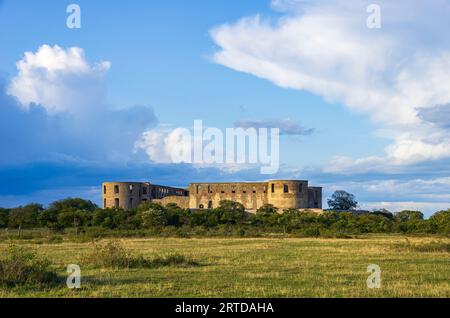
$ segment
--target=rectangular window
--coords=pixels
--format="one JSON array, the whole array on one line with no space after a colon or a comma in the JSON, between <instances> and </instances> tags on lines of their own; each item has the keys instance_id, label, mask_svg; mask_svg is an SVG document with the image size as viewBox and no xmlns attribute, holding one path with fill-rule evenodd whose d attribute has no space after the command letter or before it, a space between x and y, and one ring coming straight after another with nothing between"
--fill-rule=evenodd
<instances>
[{"instance_id":1,"label":"rectangular window","mask_svg":"<svg viewBox=\"0 0 450 318\"><path fill-rule=\"evenodd\" d=\"M115 194L118 194L119 192L119 187L120 186L116 185L115 184L114 189Z\"/></svg>"},{"instance_id":2,"label":"rectangular window","mask_svg":"<svg viewBox=\"0 0 450 318\"><path fill-rule=\"evenodd\" d=\"M130 208L133 208L133 198L130 198L129 200L129 204Z\"/></svg>"},{"instance_id":3,"label":"rectangular window","mask_svg":"<svg viewBox=\"0 0 450 318\"><path fill-rule=\"evenodd\" d=\"M105 195L106 193L106 186L103 187L104 193Z\"/></svg>"},{"instance_id":4,"label":"rectangular window","mask_svg":"<svg viewBox=\"0 0 450 318\"><path fill-rule=\"evenodd\" d=\"M147 195L147 187L143 187L143 194L146 195Z\"/></svg>"},{"instance_id":5,"label":"rectangular window","mask_svg":"<svg viewBox=\"0 0 450 318\"><path fill-rule=\"evenodd\" d=\"M271 184L271 192L274 193L275 191L275 184Z\"/></svg>"},{"instance_id":6,"label":"rectangular window","mask_svg":"<svg viewBox=\"0 0 450 318\"><path fill-rule=\"evenodd\" d=\"M119 200L117 197L115 200L115 208L119 208L120 204Z\"/></svg>"},{"instance_id":7,"label":"rectangular window","mask_svg":"<svg viewBox=\"0 0 450 318\"><path fill-rule=\"evenodd\" d=\"M103 207L106 208L107 206L107 199L104 199Z\"/></svg>"},{"instance_id":8,"label":"rectangular window","mask_svg":"<svg viewBox=\"0 0 450 318\"><path fill-rule=\"evenodd\" d=\"M234 190L231 192L234 194L237 192Z\"/></svg>"},{"instance_id":9,"label":"rectangular window","mask_svg":"<svg viewBox=\"0 0 450 318\"><path fill-rule=\"evenodd\" d=\"M299 184L299 191L301 194L302 190L302 184Z\"/></svg>"},{"instance_id":10,"label":"rectangular window","mask_svg":"<svg viewBox=\"0 0 450 318\"><path fill-rule=\"evenodd\" d=\"M288 193L289 191L288 185L284 184L283 187L283 191L284 193Z\"/></svg>"}]
</instances>

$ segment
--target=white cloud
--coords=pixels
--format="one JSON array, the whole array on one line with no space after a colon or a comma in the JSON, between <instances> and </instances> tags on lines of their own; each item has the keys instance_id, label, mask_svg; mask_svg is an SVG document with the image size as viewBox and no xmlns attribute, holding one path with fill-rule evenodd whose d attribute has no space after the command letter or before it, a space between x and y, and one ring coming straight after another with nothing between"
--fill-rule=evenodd
<instances>
[{"instance_id":1,"label":"white cloud","mask_svg":"<svg viewBox=\"0 0 450 318\"><path fill-rule=\"evenodd\" d=\"M173 149L178 148L183 148L191 152L191 143L183 144L183 140L178 137L180 137L179 130L176 129L170 132L158 130L149 130L142 133L141 137L135 144L135 151L144 150L147 155L149 159L155 163L165 164L169 163L173 163L172 157L172 153Z\"/></svg>"},{"instance_id":2,"label":"white cloud","mask_svg":"<svg viewBox=\"0 0 450 318\"><path fill-rule=\"evenodd\" d=\"M36 53L30 52L26 52L21 60L17 64L18 74L12 79L7 91L8 94L17 98L21 106L25 109L29 109L32 103L40 105L46 109L49 113L57 113L63 111L75 112L84 107L92 107L99 100L103 98L104 90L100 80L103 75L110 67L111 63L106 61L91 65L85 60L84 51L82 48L75 47L64 49L56 45L52 47L48 45L42 45Z\"/></svg>"},{"instance_id":3,"label":"white cloud","mask_svg":"<svg viewBox=\"0 0 450 318\"><path fill-rule=\"evenodd\" d=\"M395 1L381 0L377 2L382 8L382 29L370 29L366 27L367 7L372 1L348 0L344 1L296 0L273 0L272 7L286 13L275 22L262 19L259 15L243 18L237 22L219 26L211 30L211 36L220 49L214 56L214 61L230 68L266 79L282 87L309 91L322 96L327 100L341 102L351 110L365 113L386 130L392 131L392 144L386 148L385 156L356 159L341 157L334 158L326 170L335 172L344 171L352 172L377 169L382 170L395 170L404 165L450 157L450 130L426 121L418 114L419 110L450 103L450 40L444 31L450 28L450 4L444 0L433 0L421 3L403 0Z\"/></svg>"},{"instance_id":4,"label":"white cloud","mask_svg":"<svg viewBox=\"0 0 450 318\"><path fill-rule=\"evenodd\" d=\"M262 128L279 128L280 134L281 135L301 136L308 135L312 134L315 130L311 128L307 129L298 123L291 119L287 118L285 119L258 120L239 120L234 123L235 127L244 129L253 128L257 129Z\"/></svg>"},{"instance_id":5,"label":"white cloud","mask_svg":"<svg viewBox=\"0 0 450 318\"><path fill-rule=\"evenodd\" d=\"M149 159L153 162L159 164L171 164L188 163L197 168L216 168L227 173L236 173L245 170L251 170L260 166L258 164L240 163L205 163L203 159L199 162L195 162L194 157L195 148L193 137L187 128L177 128L172 130L159 128L148 130L142 133L141 137L135 142L134 149L135 152L144 151ZM205 151L205 144L203 144L202 150Z\"/></svg>"},{"instance_id":6,"label":"white cloud","mask_svg":"<svg viewBox=\"0 0 450 318\"><path fill-rule=\"evenodd\" d=\"M366 176L369 178L362 180L332 180L332 176L328 181L319 182L320 185L324 187L324 206L327 206L326 199L330 197L333 192L337 190L344 190L355 195L360 208L369 210L376 209L385 208L391 211L398 211L406 209L420 210L428 216L439 210L450 208L450 177L420 178L400 178L382 179L378 180L373 176Z\"/></svg>"},{"instance_id":7,"label":"white cloud","mask_svg":"<svg viewBox=\"0 0 450 318\"><path fill-rule=\"evenodd\" d=\"M364 202L360 204L360 208L365 210L386 209L393 212L398 212L403 210L407 210L422 211L427 217L438 211L442 210L446 210L450 208L450 202L432 202L400 201L393 201L389 202L381 201L379 202Z\"/></svg>"}]
</instances>

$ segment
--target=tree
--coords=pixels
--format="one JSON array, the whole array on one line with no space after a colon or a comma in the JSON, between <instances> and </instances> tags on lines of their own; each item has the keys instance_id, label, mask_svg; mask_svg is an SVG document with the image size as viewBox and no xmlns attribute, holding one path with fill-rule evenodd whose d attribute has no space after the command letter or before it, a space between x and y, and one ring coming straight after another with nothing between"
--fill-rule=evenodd
<instances>
[{"instance_id":1,"label":"tree","mask_svg":"<svg viewBox=\"0 0 450 318\"><path fill-rule=\"evenodd\" d=\"M12 228L18 228L20 236L22 228L27 228L35 226L38 224L38 215L44 210L42 205L33 203L34 204L29 204L25 206L12 209L9 217L8 226Z\"/></svg>"},{"instance_id":2,"label":"tree","mask_svg":"<svg viewBox=\"0 0 450 318\"><path fill-rule=\"evenodd\" d=\"M448 210L436 212L430 218L430 222L432 222L436 228L437 232L439 233L446 234L450 234L450 209L448 209Z\"/></svg>"},{"instance_id":3,"label":"tree","mask_svg":"<svg viewBox=\"0 0 450 318\"><path fill-rule=\"evenodd\" d=\"M411 221L423 220L424 219L424 215L422 212L418 211L403 210L403 211L396 213L395 217L402 222Z\"/></svg>"},{"instance_id":4,"label":"tree","mask_svg":"<svg viewBox=\"0 0 450 318\"><path fill-rule=\"evenodd\" d=\"M51 212L56 212L56 213L69 210L72 211L83 210L87 211L92 212L98 208L98 206L92 202L88 200L86 200L79 198L69 198L61 200L52 202L48 208L47 210Z\"/></svg>"},{"instance_id":5,"label":"tree","mask_svg":"<svg viewBox=\"0 0 450 318\"><path fill-rule=\"evenodd\" d=\"M256 210L256 215L261 216L270 216L278 212L278 208L277 208L271 204L265 204Z\"/></svg>"},{"instance_id":6,"label":"tree","mask_svg":"<svg viewBox=\"0 0 450 318\"><path fill-rule=\"evenodd\" d=\"M159 204L152 203L148 205L148 209L146 211L140 212L140 216L142 223L143 227L157 227L164 226L168 223L167 216L165 210L163 206Z\"/></svg>"},{"instance_id":7,"label":"tree","mask_svg":"<svg viewBox=\"0 0 450 318\"><path fill-rule=\"evenodd\" d=\"M219 202L219 207L210 212L217 213L219 218L219 223L234 224L239 223L244 220L246 215L245 211L245 207L240 203L228 200L223 200Z\"/></svg>"},{"instance_id":8,"label":"tree","mask_svg":"<svg viewBox=\"0 0 450 318\"><path fill-rule=\"evenodd\" d=\"M61 228L73 227L76 231L76 235L78 235L79 229L88 224L91 219L91 213L87 211L81 210L72 211L74 210L70 210L59 213L57 218L58 224Z\"/></svg>"},{"instance_id":9,"label":"tree","mask_svg":"<svg viewBox=\"0 0 450 318\"><path fill-rule=\"evenodd\" d=\"M329 207L334 210L339 211L345 211L352 210L356 208L358 203L355 199L354 195L342 190L339 190L334 192L332 196L327 201Z\"/></svg>"},{"instance_id":10,"label":"tree","mask_svg":"<svg viewBox=\"0 0 450 318\"><path fill-rule=\"evenodd\" d=\"M10 209L0 208L0 228L3 228L7 227L8 223L9 216L10 212Z\"/></svg>"}]
</instances>

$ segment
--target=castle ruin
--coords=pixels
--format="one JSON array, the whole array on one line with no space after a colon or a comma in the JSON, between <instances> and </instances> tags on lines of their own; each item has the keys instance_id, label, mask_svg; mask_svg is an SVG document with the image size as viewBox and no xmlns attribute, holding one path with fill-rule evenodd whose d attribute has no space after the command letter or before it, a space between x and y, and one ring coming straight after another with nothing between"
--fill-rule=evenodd
<instances>
[{"instance_id":1,"label":"castle ruin","mask_svg":"<svg viewBox=\"0 0 450 318\"><path fill-rule=\"evenodd\" d=\"M270 204L282 210L291 208L296 209L322 210L322 187L309 187L307 180L272 180L264 182L238 182L216 183L191 183L188 189L178 188L156 185L146 182L106 182L102 184L102 196L103 208L115 208L132 209L144 202L154 202L163 204L174 203L182 208L197 209L209 209L218 207L221 200L230 200L240 203L250 212L254 212L265 204Z\"/></svg>"}]
</instances>

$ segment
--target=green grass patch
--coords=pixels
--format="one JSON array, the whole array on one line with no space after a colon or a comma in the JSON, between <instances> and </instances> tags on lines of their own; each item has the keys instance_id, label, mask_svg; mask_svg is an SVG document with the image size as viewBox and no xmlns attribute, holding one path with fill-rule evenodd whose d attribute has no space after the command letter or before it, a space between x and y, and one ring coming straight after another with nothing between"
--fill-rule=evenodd
<instances>
[{"instance_id":1,"label":"green grass patch","mask_svg":"<svg viewBox=\"0 0 450 318\"><path fill-rule=\"evenodd\" d=\"M58 274L50 269L50 262L46 259L38 256L35 252L13 244L10 244L7 249L2 251L2 255L0 259L0 285L5 287L28 286L34 286L43 287L52 285L60 281Z\"/></svg>"}]
</instances>

